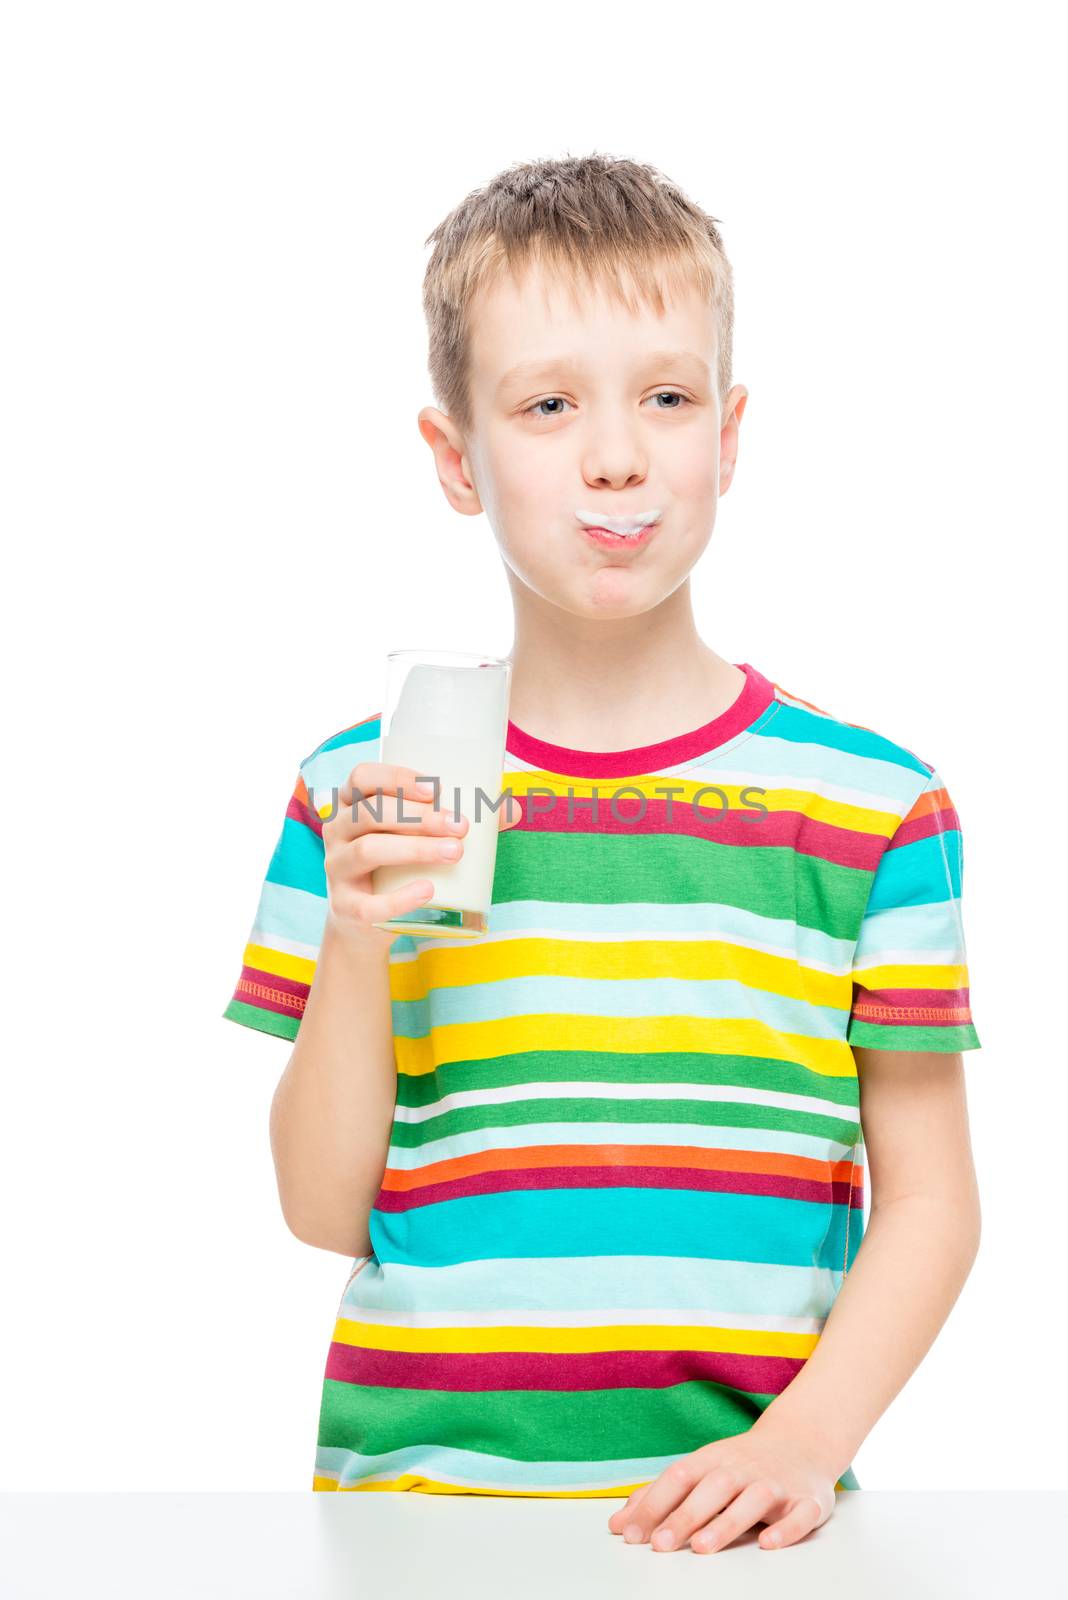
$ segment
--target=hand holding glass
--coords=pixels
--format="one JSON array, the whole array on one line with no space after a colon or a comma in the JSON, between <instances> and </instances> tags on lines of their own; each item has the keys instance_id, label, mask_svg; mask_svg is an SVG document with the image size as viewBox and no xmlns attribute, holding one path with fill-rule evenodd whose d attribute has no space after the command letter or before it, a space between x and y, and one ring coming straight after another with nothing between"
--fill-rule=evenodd
<instances>
[{"instance_id":1,"label":"hand holding glass","mask_svg":"<svg viewBox=\"0 0 1068 1600\"><path fill-rule=\"evenodd\" d=\"M459 860L434 864L426 874L435 887L429 901L372 926L417 937L442 936L478 937L488 931L501 814L509 820L509 799L502 789L511 669L511 661L469 653L407 650L389 653L380 753L381 761L415 769L418 779L435 784L434 807L454 816L468 819ZM401 863L376 867L371 875L375 893L390 892L412 881L411 868Z\"/></svg>"}]
</instances>

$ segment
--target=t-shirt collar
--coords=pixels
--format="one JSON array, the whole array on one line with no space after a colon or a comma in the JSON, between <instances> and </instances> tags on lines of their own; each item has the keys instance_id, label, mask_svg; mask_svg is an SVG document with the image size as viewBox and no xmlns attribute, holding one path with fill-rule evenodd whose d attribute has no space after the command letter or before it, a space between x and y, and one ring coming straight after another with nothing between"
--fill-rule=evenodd
<instances>
[{"instance_id":1,"label":"t-shirt collar","mask_svg":"<svg viewBox=\"0 0 1068 1600\"><path fill-rule=\"evenodd\" d=\"M775 696L774 685L749 663L734 663L745 673L746 681L734 702L716 717L692 730L649 745L614 751L587 751L559 745L530 735L509 719L507 727L506 751L521 760L544 770L584 777L617 777L665 769L713 751L747 730L766 710Z\"/></svg>"}]
</instances>

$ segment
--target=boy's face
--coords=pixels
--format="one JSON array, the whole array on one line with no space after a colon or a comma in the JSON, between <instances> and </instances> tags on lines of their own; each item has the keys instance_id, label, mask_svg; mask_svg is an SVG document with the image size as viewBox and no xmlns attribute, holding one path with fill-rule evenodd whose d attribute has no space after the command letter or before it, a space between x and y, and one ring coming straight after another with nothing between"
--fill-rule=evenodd
<instances>
[{"instance_id":1,"label":"boy's face","mask_svg":"<svg viewBox=\"0 0 1068 1600\"><path fill-rule=\"evenodd\" d=\"M731 482L746 391L736 385L721 408L717 379L717 314L693 288L679 289L661 316L639 299L635 315L602 290L580 290L581 302L573 303L569 286L533 266L521 283L507 275L480 297L471 317L470 370L473 424L466 436L436 407L422 410L419 427L433 448L443 488L453 507L470 515L485 510L497 538L516 599L523 599L523 588L576 615L601 618L639 615L662 601L684 581L713 534L719 497ZM659 523L637 546L599 544L585 532L580 517L625 518L659 510Z\"/></svg>"}]
</instances>

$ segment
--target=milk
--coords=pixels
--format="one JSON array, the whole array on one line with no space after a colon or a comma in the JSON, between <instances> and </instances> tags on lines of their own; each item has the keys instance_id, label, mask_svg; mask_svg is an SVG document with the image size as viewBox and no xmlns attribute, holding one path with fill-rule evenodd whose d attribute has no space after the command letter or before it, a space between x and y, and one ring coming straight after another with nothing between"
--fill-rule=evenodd
<instances>
[{"instance_id":1,"label":"milk","mask_svg":"<svg viewBox=\"0 0 1068 1600\"><path fill-rule=\"evenodd\" d=\"M485 932L490 907L501 816L507 802L501 800L511 662L478 666L480 657L471 656L472 666L458 667L417 660L405 668L394 709L381 738L380 761L406 766L437 785L434 800L418 802L468 820L468 829L460 840L463 852L459 861L436 859L378 866L371 874L374 892L388 892L424 877L434 884L433 895L413 910L389 921L390 928L409 924L415 932L460 934ZM434 908L476 914L465 918L463 926L432 927ZM415 796L405 791L400 815L415 817ZM455 835L434 833L411 836L438 839ZM430 913L424 923L419 913Z\"/></svg>"}]
</instances>

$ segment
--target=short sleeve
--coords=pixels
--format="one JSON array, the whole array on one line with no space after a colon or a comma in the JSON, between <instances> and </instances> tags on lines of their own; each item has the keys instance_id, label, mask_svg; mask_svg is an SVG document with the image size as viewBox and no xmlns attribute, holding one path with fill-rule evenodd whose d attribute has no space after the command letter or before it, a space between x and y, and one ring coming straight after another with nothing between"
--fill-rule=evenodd
<instances>
[{"instance_id":1,"label":"short sleeve","mask_svg":"<svg viewBox=\"0 0 1068 1600\"><path fill-rule=\"evenodd\" d=\"M961 907L963 851L959 818L939 774L932 769L928 782L891 837L875 871L853 959L853 997L847 1035L849 1045L887 1050L956 1052L982 1047L973 1021Z\"/></svg>"},{"instance_id":2,"label":"short sleeve","mask_svg":"<svg viewBox=\"0 0 1068 1600\"><path fill-rule=\"evenodd\" d=\"M281 831L268 865L255 916L244 951L240 977L222 1017L291 1040L296 1038L314 974L328 907L322 820L313 808L302 770L298 776L284 815Z\"/></svg>"}]
</instances>

